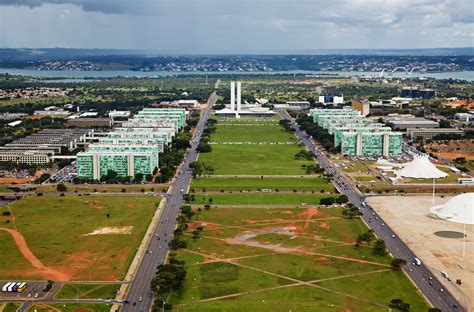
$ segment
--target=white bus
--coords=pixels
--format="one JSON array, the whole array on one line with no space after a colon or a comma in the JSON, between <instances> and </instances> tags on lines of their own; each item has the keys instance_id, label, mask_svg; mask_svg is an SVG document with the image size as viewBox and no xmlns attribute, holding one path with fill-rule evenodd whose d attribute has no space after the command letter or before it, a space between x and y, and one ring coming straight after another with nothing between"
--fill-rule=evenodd
<instances>
[{"instance_id":1,"label":"white bus","mask_svg":"<svg viewBox=\"0 0 474 312\"><path fill-rule=\"evenodd\" d=\"M12 283L13 282L9 282L3 286L2 289L3 292L7 292L8 290L8 288Z\"/></svg>"},{"instance_id":2,"label":"white bus","mask_svg":"<svg viewBox=\"0 0 474 312\"><path fill-rule=\"evenodd\" d=\"M8 288L7 287L7 292L12 292L13 290L13 289L17 283L16 282L12 282Z\"/></svg>"}]
</instances>

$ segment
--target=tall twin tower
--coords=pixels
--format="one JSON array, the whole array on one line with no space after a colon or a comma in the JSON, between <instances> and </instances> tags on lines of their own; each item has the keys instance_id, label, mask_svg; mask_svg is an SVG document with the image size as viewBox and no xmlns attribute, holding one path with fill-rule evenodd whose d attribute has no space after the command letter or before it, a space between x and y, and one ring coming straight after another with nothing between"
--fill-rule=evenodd
<instances>
[{"instance_id":1,"label":"tall twin tower","mask_svg":"<svg viewBox=\"0 0 474 312\"><path fill-rule=\"evenodd\" d=\"M233 111L241 111L241 82L239 81L231 81L231 86L230 84L231 92L231 99L230 103L232 112Z\"/></svg>"}]
</instances>

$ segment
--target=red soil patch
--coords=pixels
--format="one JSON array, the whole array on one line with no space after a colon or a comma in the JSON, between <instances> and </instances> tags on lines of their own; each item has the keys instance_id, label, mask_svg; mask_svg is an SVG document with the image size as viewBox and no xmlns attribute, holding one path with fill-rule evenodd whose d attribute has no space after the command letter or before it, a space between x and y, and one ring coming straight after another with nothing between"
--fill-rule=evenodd
<instances>
[{"instance_id":1,"label":"red soil patch","mask_svg":"<svg viewBox=\"0 0 474 312\"><path fill-rule=\"evenodd\" d=\"M215 230L220 228L220 225L215 224L211 224L207 223L207 224L202 225L205 226L206 229L211 230Z\"/></svg>"},{"instance_id":2,"label":"red soil patch","mask_svg":"<svg viewBox=\"0 0 474 312\"><path fill-rule=\"evenodd\" d=\"M321 215L321 211L319 209L313 208L308 208L303 212L298 215L301 217L301 218L306 220L304 225L303 227L305 230L308 226L313 216L316 216Z\"/></svg>"},{"instance_id":3,"label":"red soil patch","mask_svg":"<svg viewBox=\"0 0 474 312\"><path fill-rule=\"evenodd\" d=\"M264 223L279 222L291 222L291 220L284 219L280 218L272 218L270 219L266 219L260 220L258 221Z\"/></svg>"},{"instance_id":4,"label":"red soil patch","mask_svg":"<svg viewBox=\"0 0 474 312\"><path fill-rule=\"evenodd\" d=\"M27 178L22 178L6 177L0 178L0 184L14 184L12 183L18 184L22 184L30 182L39 177L44 173L41 171L36 171L35 175L33 177Z\"/></svg>"},{"instance_id":5,"label":"red soil patch","mask_svg":"<svg viewBox=\"0 0 474 312\"><path fill-rule=\"evenodd\" d=\"M285 214L289 215L294 213L293 212L288 210L284 210L286 211L268 211L265 213L270 214Z\"/></svg>"},{"instance_id":6,"label":"red soil patch","mask_svg":"<svg viewBox=\"0 0 474 312\"><path fill-rule=\"evenodd\" d=\"M257 222L256 220L249 219L245 219L240 221L250 224L258 223Z\"/></svg>"},{"instance_id":7,"label":"red soil patch","mask_svg":"<svg viewBox=\"0 0 474 312\"><path fill-rule=\"evenodd\" d=\"M38 273L46 279L50 279L58 281L68 281L71 277L67 274L45 266L40 260L36 257L28 246L23 236L19 231L11 229L5 228L0 228L2 230L11 234L18 248L25 258L30 262L32 266L39 270Z\"/></svg>"},{"instance_id":8,"label":"red soil patch","mask_svg":"<svg viewBox=\"0 0 474 312\"><path fill-rule=\"evenodd\" d=\"M314 259L319 263L317 264L323 265L327 265L331 263L331 262L332 261L327 258L322 257Z\"/></svg>"},{"instance_id":9,"label":"red soil patch","mask_svg":"<svg viewBox=\"0 0 474 312\"><path fill-rule=\"evenodd\" d=\"M326 230L328 230L330 228L329 224L323 222L319 224L320 227Z\"/></svg>"},{"instance_id":10,"label":"red soil patch","mask_svg":"<svg viewBox=\"0 0 474 312\"><path fill-rule=\"evenodd\" d=\"M451 153L436 153L438 157L440 157L450 159L461 157L470 158L474 158L474 154L473 153L465 152L453 152Z\"/></svg>"}]
</instances>

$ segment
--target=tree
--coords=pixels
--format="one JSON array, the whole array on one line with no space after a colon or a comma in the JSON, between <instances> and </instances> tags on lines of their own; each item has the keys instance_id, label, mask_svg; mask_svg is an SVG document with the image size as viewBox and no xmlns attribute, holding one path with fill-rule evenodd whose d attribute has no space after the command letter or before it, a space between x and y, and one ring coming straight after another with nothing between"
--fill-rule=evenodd
<instances>
[{"instance_id":1,"label":"tree","mask_svg":"<svg viewBox=\"0 0 474 312\"><path fill-rule=\"evenodd\" d=\"M386 246L384 241L380 239L378 239L375 243L373 249L373 253L377 255L385 256L387 253Z\"/></svg>"},{"instance_id":2,"label":"tree","mask_svg":"<svg viewBox=\"0 0 474 312\"><path fill-rule=\"evenodd\" d=\"M42 183L49 179L52 176L48 173L43 173L39 178L35 180L35 183L41 184Z\"/></svg>"},{"instance_id":3,"label":"tree","mask_svg":"<svg viewBox=\"0 0 474 312\"><path fill-rule=\"evenodd\" d=\"M347 203L348 201L348 197L345 195L341 195L337 197L335 201L336 201L336 203L340 204Z\"/></svg>"},{"instance_id":4,"label":"tree","mask_svg":"<svg viewBox=\"0 0 474 312\"><path fill-rule=\"evenodd\" d=\"M320 204L323 205L330 205L334 204L335 200L333 197L327 197L325 198L321 198L320 200Z\"/></svg>"},{"instance_id":5,"label":"tree","mask_svg":"<svg viewBox=\"0 0 474 312\"><path fill-rule=\"evenodd\" d=\"M151 283L151 287L155 292L160 293L164 293L172 291L173 289L177 290L181 287L183 283L187 273L185 269L184 264L172 262L170 259L170 263L164 264L159 265L157 269L157 275L152 279Z\"/></svg>"},{"instance_id":6,"label":"tree","mask_svg":"<svg viewBox=\"0 0 474 312\"><path fill-rule=\"evenodd\" d=\"M58 184L56 188L57 188L57 191L62 193L67 191L67 187L62 183L61 183L59 184Z\"/></svg>"},{"instance_id":7,"label":"tree","mask_svg":"<svg viewBox=\"0 0 474 312\"><path fill-rule=\"evenodd\" d=\"M144 174L142 173L137 173L133 179L133 182L136 183L140 183L142 182L144 178Z\"/></svg>"},{"instance_id":8,"label":"tree","mask_svg":"<svg viewBox=\"0 0 474 312\"><path fill-rule=\"evenodd\" d=\"M194 212L192 210L191 206L187 205L183 205L180 209L182 215L183 215L189 220L194 216Z\"/></svg>"},{"instance_id":9,"label":"tree","mask_svg":"<svg viewBox=\"0 0 474 312\"><path fill-rule=\"evenodd\" d=\"M407 303L404 303L402 299L392 299L390 302L389 306L392 308L399 309L397 310L404 311L409 311L411 305Z\"/></svg>"},{"instance_id":10,"label":"tree","mask_svg":"<svg viewBox=\"0 0 474 312\"><path fill-rule=\"evenodd\" d=\"M362 215L362 214L358 209L357 207L352 206L347 209L344 209L342 212L343 216L344 216L349 219L353 219L354 217Z\"/></svg>"},{"instance_id":11,"label":"tree","mask_svg":"<svg viewBox=\"0 0 474 312\"><path fill-rule=\"evenodd\" d=\"M404 259L396 258L392 260L391 263L392 268L396 270L400 270L402 266L406 264L408 262Z\"/></svg>"},{"instance_id":12,"label":"tree","mask_svg":"<svg viewBox=\"0 0 474 312\"><path fill-rule=\"evenodd\" d=\"M357 239L358 244L359 243L364 242L369 243L373 240L375 239L375 235L374 235L372 230L368 230L368 231L364 233L359 235Z\"/></svg>"},{"instance_id":13,"label":"tree","mask_svg":"<svg viewBox=\"0 0 474 312\"><path fill-rule=\"evenodd\" d=\"M197 177L202 175L203 171L203 167L200 161L194 161L190 163L189 166L192 170L192 177L196 179Z\"/></svg>"}]
</instances>

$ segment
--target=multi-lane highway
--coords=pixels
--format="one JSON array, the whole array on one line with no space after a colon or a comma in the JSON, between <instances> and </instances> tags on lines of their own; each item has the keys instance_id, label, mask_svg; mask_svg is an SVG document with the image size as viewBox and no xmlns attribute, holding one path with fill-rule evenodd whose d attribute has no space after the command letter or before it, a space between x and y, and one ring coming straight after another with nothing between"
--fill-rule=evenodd
<instances>
[{"instance_id":1,"label":"multi-lane highway","mask_svg":"<svg viewBox=\"0 0 474 312\"><path fill-rule=\"evenodd\" d=\"M218 97L214 91L209 98L205 109L195 130L191 145L182 164L178 170L179 174L175 179L166 197L166 203L164 207L158 224L149 243L147 250L142 259L138 269L131 284L126 298L126 302L121 309L122 312L135 311L149 311L153 301L153 294L150 287L150 282L156 273L156 269L166 258L168 250L168 243L171 239L176 226L176 219L179 213L179 209L184 202L183 198L183 194L187 192L192 176L189 168L189 164L196 160L198 154L196 150L203 130L212 110L212 107L215 103Z\"/></svg>"},{"instance_id":2,"label":"multi-lane highway","mask_svg":"<svg viewBox=\"0 0 474 312\"><path fill-rule=\"evenodd\" d=\"M316 159L320 166L327 172L333 175L334 182L339 191L347 196L350 202L359 207L363 214L362 218L369 226L379 238L384 240L387 248L393 257L404 259L408 262L404 269L407 274L430 303L443 311L466 311L458 302L456 298L443 286L436 276L441 272L433 272L423 264L414 266L413 261L416 257L415 253L410 249L370 206L355 186L342 175L338 168L334 166L326 155L324 150L317 146L309 136L305 132L300 130L299 127L286 111L278 110L283 119L289 120L296 131L296 135L300 138L308 150L314 153Z\"/></svg>"}]
</instances>

